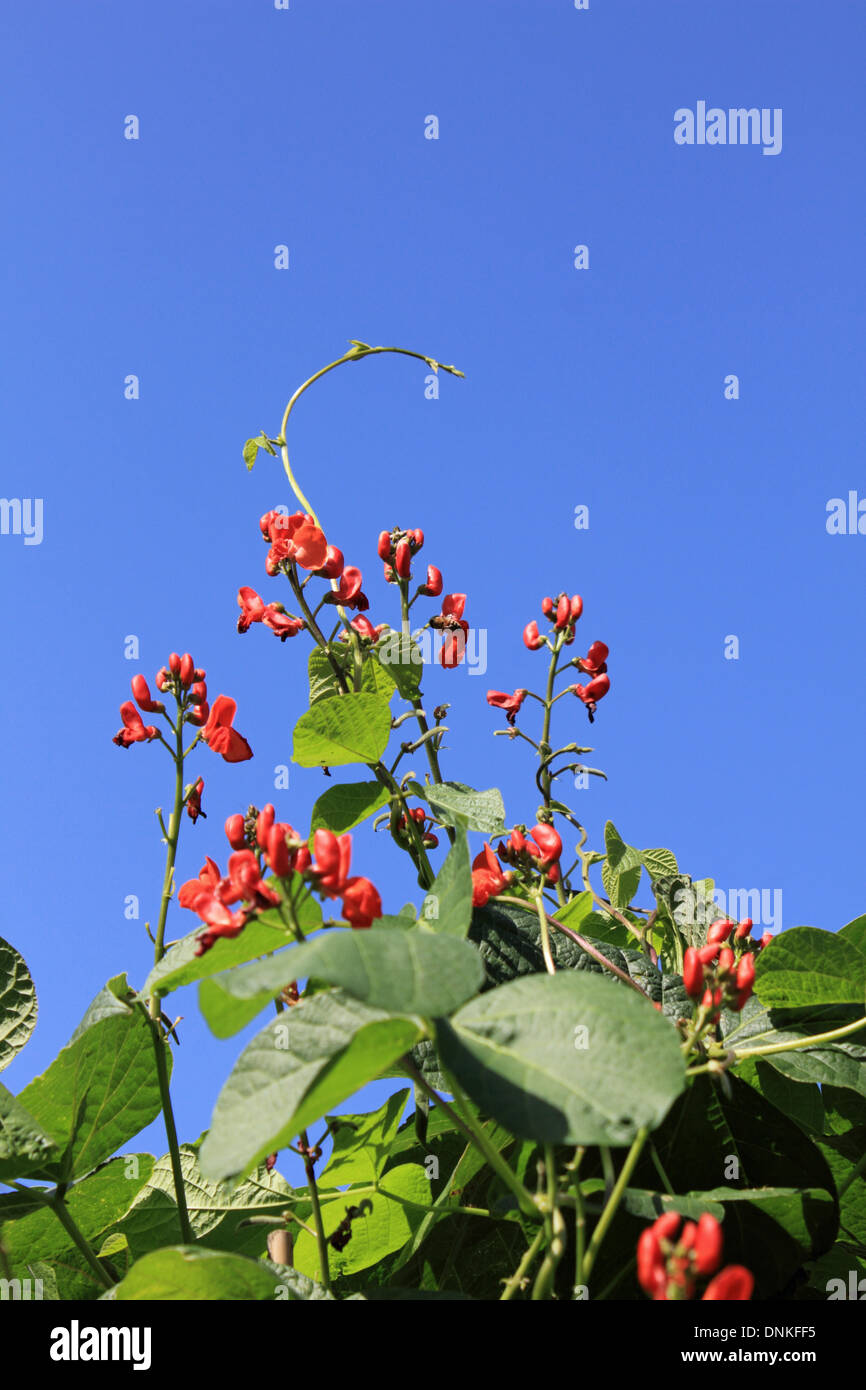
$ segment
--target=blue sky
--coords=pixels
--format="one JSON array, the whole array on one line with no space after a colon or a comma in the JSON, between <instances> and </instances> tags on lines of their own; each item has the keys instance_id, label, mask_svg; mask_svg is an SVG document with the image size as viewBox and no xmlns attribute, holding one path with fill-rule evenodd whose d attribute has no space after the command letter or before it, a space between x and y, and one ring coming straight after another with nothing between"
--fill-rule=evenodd
<instances>
[{"instance_id":1,"label":"blue sky","mask_svg":"<svg viewBox=\"0 0 866 1390\"><path fill-rule=\"evenodd\" d=\"M224 852L226 815L273 797L281 817L304 829L323 778L293 766L288 791L273 792L273 767L290 759L292 725L305 706L305 638L282 645L260 628L237 637L235 595L241 583L278 597L264 570L258 515L291 497L275 459L245 471L240 445L262 427L275 434L291 390L355 338L428 352L466 371L427 400L422 364L386 357L339 370L304 399L292 421L292 459L332 541L367 572L373 621L394 619L374 545L382 527L421 525L448 590L468 591L467 618L487 633L487 673L431 672L428 698L451 701L445 775L503 790L510 820L532 820L536 803L527 748L491 736L504 721L485 704L486 689L540 684L542 659L524 651L520 633L546 592L580 591L586 604L579 637L609 643L612 688L591 731L577 702L564 709L561 740L592 743L609 778L573 795L596 846L609 817L631 843L672 847L684 869L729 888L781 891L784 925L841 926L863 909L863 535L827 535L827 500L866 490L863 462L864 293L861 71L866 15L859 3L733 0L723 7L682 3L455 0L435 6L341 0L234 0L15 4L0 14L5 208L2 250L7 353L0 381L4 430L3 496L44 500L42 544L0 534L5 627L2 933L26 955L42 1007L35 1037L3 1079L16 1090L47 1065L107 977L123 969L140 985L152 955L142 922L156 917L163 861L153 809L171 800L171 767L163 749L112 745L132 674L153 675L172 649L192 651L215 693L233 694L255 759L233 768L201 748L207 820L183 827L178 880ZM188 990L173 1089L182 1136L199 1135L240 1044L211 1040ZM674 111L697 105L783 109L783 147L676 145ZM369 827L355 833L355 868L375 878L391 911L411 894L411 877ZM173 908L169 936L192 929L193 918ZM141 921L124 919L125 897L140 896ZM141 662L124 660L127 635L139 637ZM135 1145L165 1149L159 1125ZM123 398L127 375L140 377L140 399ZM289 246L289 270L273 267L278 244ZM739 400L724 399L728 374L739 376ZM578 244L589 246L589 269L573 267ZM574 529L576 506L589 507L589 529ZM139 140L123 138L129 114L139 117ZM739 660L724 659L727 636L739 637ZM425 139L427 116L439 118L439 139Z\"/></svg>"}]
</instances>

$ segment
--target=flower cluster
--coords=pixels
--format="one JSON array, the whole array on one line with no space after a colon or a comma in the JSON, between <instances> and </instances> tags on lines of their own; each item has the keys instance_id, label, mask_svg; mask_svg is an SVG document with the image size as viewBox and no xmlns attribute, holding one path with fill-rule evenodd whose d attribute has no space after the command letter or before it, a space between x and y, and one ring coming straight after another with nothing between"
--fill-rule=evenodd
<instances>
[{"instance_id":1,"label":"flower cluster","mask_svg":"<svg viewBox=\"0 0 866 1390\"><path fill-rule=\"evenodd\" d=\"M564 647L574 643L576 626L583 612L583 601L580 595L569 595L563 592L555 598L545 597L541 604L542 611L552 626L548 634L541 634L537 620L530 621L523 630L523 642L529 650L536 651L546 646L554 657ZM610 679L607 673L607 658L610 650L604 642L594 641L585 657L574 658L566 664L589 676L589 683L574 683L568 688L586 707L590 722L594 722L597 702L607 694L610 688ZM519 688L510 695L506 692L492 690L487 693L488 704L505 711L508 723L513 726L526 696L532 692Z\"/></svg>"},{"instance_id":2,"label":"flower cluster","mask_svg":"<svg viewBox=\"0 0 866 1390\"><path fill-rule=\"evenodd\" d=\"M701 998L701 1007L706 1010L712 1021L718 1021L722 1007L737 1012L741 1011L752 992L755 975L755 956L773 938L766 932L758 943L750 938L752 919L748 918L738 925L727 919L717 919L708 927L706 945L698 948L690 947L684 952L683 981L687 993L694 999ZM725 945L733 932L732 946Z\"/></svg>"},{"instance_id":3,"label":"flower cluster","mask_svg":"<svg viewBox=\"0 0 866 1390\"><path fill-rule=\"evenodd\" d=\"M237 705L230 697L221 695L209 706L205 670L196 667L192 655L172 652L167 663L156 673L155 684L160 693L172 695L176 702L179 721L200 728L202 741L229 762L245 761L253 756L247 740L232 727ZM131 690L138 707L130 700L120 706L122 727L112 742L127 749L134 742L151 741L162 736L155 725L144 725L139 710L164 716L173 732L178 730L166 714L165 703L153 699L145 676L138 674L131 680ZM200 801L203 782L200 778L187 797L188 810L193 820L202 813Z\"/></svg>"},{"instance_id":4,"label":"flower cluster","mask_svg":"<svg viewBox=\"0 0 866 1390\"><path fill-rule=\"evenodd\" d=\"M312 845L297 834L290 824L277 821L274 805L268 804L259 811L252 807L246 818L238 812L227 819L224 830L234 853L229 856L227 874L222 876L216 863L208 857L198 877L183 884L178 895L180 905L195 912L208 929L199 936L196 954L201 955L220 937L236 937L259 911L282 906L285 900L272 881L299 878L307 888L325 899L342 898L343 916L354 928L367 928L382 915L381 897L369 878L349 875L353 839L348 833L338 837L331 830L317 829L312 836ZM273 878L264 878L264 868L270 868ZM243 904L235 912L229 910L237 903Z\"/></svg>"},{"instance_id":5,"label":"flower cluster","mask_svg":"<svg viewBox=\"0 0 866 1390\"><path fill-rule=\"evenodd\" d=\"M696 1223L688 1220L680 1229L682 1218L677 1212L666 1212L641 1234L637 1246L637 1276L641 1287L655 1301L679 1301L692 1299L698 1278L715 1275L702 1293L702 1301L749 1301L754 1287L754 1276L743 1266L729 1265L716 1274L722 1259L723 1237L721 1226L711 1214L705 1212Z\"/></svg>"},{"instance_id":6,"label":"flower cluster","mask_svg":"<svg viewBox=\"0 0 866 1390\"><path fill-rule=\"evenodd\" d=\"M515 879L528 880L539 873L546 884L555 884L560 878L559 860L562 852L562 840L555 828L550 823L538 823L526 835L521 827L513 828L507 842L500 842L495 853L489 843L485 845L472 864L473 906L480 907L504 891ZM514 870L502 871L500 861L514 866Z\"/></svg>"}]
</instances>

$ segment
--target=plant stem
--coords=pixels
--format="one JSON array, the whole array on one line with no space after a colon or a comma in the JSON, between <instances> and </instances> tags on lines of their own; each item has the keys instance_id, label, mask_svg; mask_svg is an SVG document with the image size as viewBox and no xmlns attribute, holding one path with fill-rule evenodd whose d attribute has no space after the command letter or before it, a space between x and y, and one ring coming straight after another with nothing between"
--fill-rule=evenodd
<instances>
[{"instance_id":1,"label":"plant stem","mask_svg":"<svg viewBox=\"0 0 866 1390\"><path fill-rule=\"evenodd\" d=\"M614 1217L649 1134L649 1129L645 1127L639 1130L634 1140L602 1214L593 1231L584 1261L582 1282L587 1283L599 1249Z\"/></svg>"},{"instance_id":2,"label":"plant stem","mask_svg":"<svg viewBox=\"0 0 866 1390\"><path fill-rule=\"evenodd\" d=\"M406 1072L444 1112L454 1124L482 1154L490 1166L514 1195L521 1210L526 1215L537 1217L539 1213L532 1195L519 1180L505 1160L489 1141L483 1130L475 1121L468 1110L468 1103L454 1078L446 1075L446 1080L454 1100L450 1105L429 1085L408 1054L401 1060Z\"/></svg>"},{"instance_id":3,"label":"plant stem","mask_svg":"<svg viewBox=\"0 0 866 1390\"><path fill-rule=\"evenodd\" d=\"M159 915L155 940L155 964L159 963L165 953L164 939L168 909L173 891L173 876L183 808L184 777L183 723L179 708L176 735L176 750L174 756L176 773L174 806L168 826L166 861ZM155 994L151 1001L151 1016L159 1018L159 999Z\"/></svg>"},{"instance_id":4,"label":"plant stem","mask_svg":"<svg viewBox=\"0 0 866 1390\"><path fill-rule=\"evenodd\" d=\"M738 1062L750 1057L765 1056L795 1050L811 1048L849 1036L866 1027L866 1016L852 1023L826 1033L813 1035L798 1041L775 1044L742 1051L731 1049Z\"/></svg>"},{"instance_id":5,"label":"plant stem","mask_svg":"<svg viewBox=\"0 0 866 1390\"><path fill-rule=\"evenodd\" d=\"M524 1253L516 1271L506 1282L500 1301L509 1301L520 1288L530 1266L541 1248L544 1238L544 1229L540 1228L533 1241Z\"/></svg>"},{"instance_id":6,"label":"plant stem","mask_svg":"<svg viewBox=\"0 0 866 1390\"><path fill-rule=\"evenodd\" d=\"M113 1288L113 1281L107 1271L100 1263L91 1247L68 1210L62 1197L58 1193L49 1204L54 1213L86 1261L89 1267L102 1286L108 1289Z\"/></svg>"},{"instance_id":7,"label":"plant stem","mask_svg":"<svg viewBox=\"0 0 866 1390\"><path fill-rule=\"evenodd\" d=\"M322 1284L327 1291L331 1290L328 1251L313 1160L310 1156L307 1132L303 1130L298 1137L304 1152L304 1163L313 1211L313 1216L315 1228Z\"/></svg>"},{"instance_id":8,"label":"plant stem","mask_svg":"<svg viewBox=\"0 0 866 1390\"><path fill-rule=\"evenodd\" d=\"M196 1241L190 1223L176 1127L171 1100L167 1058L168 1043L162 1033L159 1020L151 1018L150 1023L155 1052L158 1082L161 1096L163 1115L169 1151L179 1220L184 1244L192 1244Z\"/></svg>"}]
</instances>

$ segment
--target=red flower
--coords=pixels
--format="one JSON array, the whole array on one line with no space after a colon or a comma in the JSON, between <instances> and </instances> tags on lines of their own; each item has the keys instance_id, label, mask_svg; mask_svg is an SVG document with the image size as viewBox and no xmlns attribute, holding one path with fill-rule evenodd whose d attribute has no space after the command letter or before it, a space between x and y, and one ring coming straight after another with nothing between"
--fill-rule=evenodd
<instances>
[{"instance_id":1,"label":"red flower","mask_svg":"<svg viewBox=\"0 0 866 1390\"><path fill-rule=\"evenodd\" d=\"M466 594L456 593L444 596L440 614L431 619L431 626L438 630L444 631L443 645L440 654L440 663L447 669L454 669L463 658L469 627L468 622L463 620L466 598Z\"/></svg>"},{"instance_id":2,"label":"red flower","mask_svg":"<svg viewBox=\"0 0 866 1390\"><path fill-rule=\"evenodd\" d=\"M274 632L283 641L304 629L305 625L304 620L287 613L282 604L274 603L265 606L262 617L262 622Z\"/></svg>"},{"instance_id":3,"label":"red flower","mask_svg":"<svg viewBox=\"0 0 866 1390\"><path fill-rule=\"evenodd\" d=\"M225 761L234 763L250 759L253 755L247 741L232 726L236 711L236 702L230 697L219 695L215 701L203 730L202 738L214 752L221 754Z\"/></svg>"},{"instance_id":4,"label":"red flower","mask_svg":"<svg viewBox=\"0 0 866 1390\"><path fill-rule=\"evenodd\" d=\"M364 877L353 877L347 881L343 894L343 915L354 928L369 928L374 920L382 916L382 905L379 893L370 880Z\"/></svg>"},{"instance_id":5,"label":"red flower","mask_svg":"<svg viewBox=\"0 0 866 1390\"><path fill-rule=\"evenodd\" d=\"M595 641L590 647L586 657L577 659L577 666L585 673L593 676L602 674L607 670L606 663L609 653L609 648L602 641Z\"/></svg>"},{"instance_id":6,"label":"red flower","mask_svg":"<svg viewBox=\"0 0 866 1390\"><path fill-rule=\"evenodd\" d=\"M570 687L573 693L585 704L590 722L593 723L598 700L608 693L610 686L610 679L606 674L595 677L587 686L577 684Z\"/></svg>"},{"instance_id":7,"label":"red flower","mask_svg":"<svg viewBox=\"0 0 866 1390\"><path fill-rule=\"evenodd\" d=\"M177 901L182 908L194 910L196 900L202 896L213 896L221 881L221 875L217 864L208 856L205 863L196 879L186 881L179 890Z\"/></svg>"},{"instance_id":8,"label":"red flower","mask_svg":"<svg viewBox=\"0 0 866 1390\"><path fill-rule=\"evenodd\" d=\"M133 696L142 711L150 713L165 713L165 707L163 703L152 699L147 682L144 676L140 674L132 678L131 687Z\"/></svg>"},{"instance_id":9,"label":"red flower","mask_svg":"<svg viewBox=\"0 0 866 1390\"><path fill-rule=\"evenodd\" d=\"M326 595L325 602L337 604L363 612L369 608L369 601L360 588L363 581L361 570L353 566L345 566L340 578L339 587Z\"/></svg>"},{"instance_id":10,"label":"red flower","mask_svg":"<svg viewBox=\"0 0 866 1390\"><path fill-rule=\"evenodd\" d=\"M341 896L346 889L350 862L352 837L349 833L338 837L331 830L317 829L313 837L314 864L312 870L316 877L316 886L319 892L330 898Z\"/></svg>"},{"instance_id":11,"label":"red flower","mask_svg":"<svg viewBox=\"0 0 866 1390\"><path fill-rule=\"evenodd\" d=\"M361 614L352 620L350 626L364 638L372 642L378 641L378 634L376 629L365 615Z\"/></svg>"},{"instance_id":12,"label":"red flower","mask_svg":"<svg viewBox=\"0 0 866 1390\"><path fill-rule=\"evenodd\" d=\"M720 944L728 938L735 924L727 919L716 919L709 927L707 933L707 944Z\"/></svg>"},{"instance_id":13,"label":"red flower","mask_svg":"<svg viewBox=\"0 0 866 1390\"><path fill-rule=\"evenodd\" d=\"M703 1295L703 1301L750 1301L754 1285L754 1277L750 1271L743 1266L731 1265L722 1270L709 1284Z\"/></svg>"},{"instance_id":14,"label":"red flower","mask_svg":"<svg viewBox=\"0 0 866 1390\"><path fill-rule=\"evenodd\" d=\"M544 645L545 640L539 633L538 625L537 621L533 620L524 627L523 638L524 643L529 650L537 650Z\"/></svg>"},{"instance_id":15,"label":"red flower","mask_svg":"<svg viewBox=\"0 0 866 1390\"><path fill-rule=\"evenodd\" d=\"M342 552L336 547L328 545L327 550L327 557L323 566L315 572L318 577L333 579L341 577L344 567L344 557Z\"/></svg>"},{"instance_id":16,"label":"red flower","mask_svg":"<svg viewBox=\"0 0 866 1390\"><path fill-rule=\"evenodd\" d=\"M138 711L132 701L126 701L120 707L120 713L124 727L114 737L112 741L119 746L126 748L135 742L150 741L158 736L158 729L154 726L145 726Z\"/></svg>"},{"instance_id":17,"label":"red flower","mask_svg":"<svg viewBox=\"0 0 866 1390\"><path fill-rule=\"evenodd\" d=\"M242 611L238 619L237 628L239 634L247 631L252 623L262 621L265 609L264 601L255 590L248 586L239 588L237 602Z\"/></svg>"},{"instance_id":18,"label":"red flower","mask_svg":"<svg viewBox=\"0 0 866 1390\"><path fill-rule=\"evenodd\" d=\"M542 867L556 862L560 858L563 846L561 838L553 825L546 823L538 823L529 833L537 848ZM532 846L527 842L526 848L532 853Z\"/></svg>"},{"instance_id":19,"label":"red flower","mask_svg":"<svg viewBox=\"0 0 866 1390\"><path fill-rule=\"evenodd\" d=\"M475 907L485 906L490 897L498 896L509 883L512 875L503 872L495 854L489 844L485 844L482 850L473 861L472 870L473 897L472 902Z\"/></svg>"},{"instance_id":20,"label":"red flower","mask_svg":"<svg viewBox=\"0 0 866 1390\"><path fill-rule=\"evenodd\" d=\"M527 689L519 689L509 696L506 692L488 691L486 699L490 706L503 709L506 713L507 723L514 725L516 717L527 694Z\"/></svg>"},{"instance_id":21,"label":"red flower","mask_svg":"<svg viewBox=\"0 0 866 1390\"><path fill-rule=\"evenodd\" d=\"M272 512L263 517L260 524L265 535L272 542L266 562L266 571L272 575L287 561L293 562L308 570L319 570L326 564L328 557L328 546L324 534L310 515L299 512L289 516L279 512Z\"/></svg>"},{"instance_id":22,"label":"red flower","mask_svg":"<svg viewBox=\"0 0 866 1390\"><path fill-rule=\"evenodd\" d=\"M200 777L190 791L186 801L186 810L191 820L195 823L199 816L207 818L201 807L201 797L204 786L204 779Z\"/></svg>"}]
</instances>

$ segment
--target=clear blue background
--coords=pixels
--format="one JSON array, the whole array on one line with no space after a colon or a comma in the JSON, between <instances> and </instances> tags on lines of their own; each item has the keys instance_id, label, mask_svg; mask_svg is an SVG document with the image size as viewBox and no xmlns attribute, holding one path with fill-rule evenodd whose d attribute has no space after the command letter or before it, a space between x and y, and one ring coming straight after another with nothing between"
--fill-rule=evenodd
<instances>
[{"instance_id":1,"label":"clear blue background","mask_svg":"<svg viewBox=\"0 0 866 1390\"><path fill-rule=\"evenodd\" d=\"M394 617L374 546L381 527L421 525L448 589L468 591L467 618L488 632L488 672L431 672L427 699L452 701L445 775L503 788L510 819L531 820L537 803L528 748L492 736L503 720L485 704L486 689L541 683L543 659L524 651L520 634L546 592L582 592L581 643L607 641L613 687L591 731L577 702L560 703L562 740L590 741L609 778L573 796L598 846L607 817L638 846L669 845L687 870L727 888L783 890L784 923L838 927L866 908L863 862L863 537L826 534L826 500L866 486L863 464L863 60L866 12L860 3L730 0L725 6L592 0L586 13L567 0L293 1L288 13L263 0L16 2L0 14L5 360L2 372L3 496L44 498L44 543L0 536L4 604L2 933L24 952L40 991L40 1021L31 1043L3 1079L16 1090L48 1064L106 978L123 969L140 985L152 955L142 922L156 919L164 855L152 809L170 804L173 771L162 748L112 745L131 677L188 648L207 669L212 694L233 694L256 758L233 768L202 747L192 767L205 776L207 821L183 825L178 881L227 851L221 825L230 812L274 798L281 817L304 829L323 778L293 766L289 791L273 792L273 767L290 759L292 725L305 704L305 638L282 645L261 627L237 637L235 595L242 583L285 597L264 575L258 515L290 497L277 460L263 458L248 475L239 449L260 427L276 434L288 394L354 338L424 350L466 371L427 401L422 364L388 357L339 370L305 398L292 422L292 457L333 541L367 571L373 621ZM183 1138L202 1131L241 1043L211 1039L187 990L173 1093ZM676 146L673 111L697 103L783 108L783 151ZM412 892L412 876L368 825L355 834L355 868L375 878L391 911ZM172 908L169 937L193 929L192 916ZM159 1124L132 1146L165 1149ZM124 920L125 896L141 897L141 921ZM574 270L575 244L589 244L590 270ZM741 399L724 400L726 374L740 375ZM141 662L123 659L127 634L140 638ZM126 374L140 376L140 400L123 399ZM126 115L140 117L140 140L123 139ZM277 244L290 246L290 270L273 268ZM590 530L574 529L576 505L590 506ZM740 660L724 660L726 635L740 637ZM428 114L440 118L439 141L423 138Z\"/></svg>"}]
</instances>

